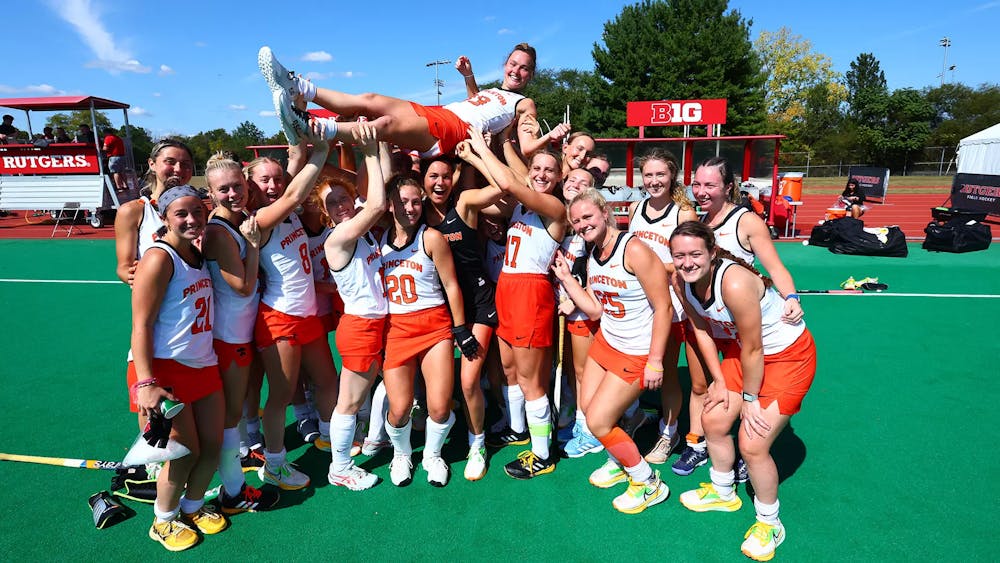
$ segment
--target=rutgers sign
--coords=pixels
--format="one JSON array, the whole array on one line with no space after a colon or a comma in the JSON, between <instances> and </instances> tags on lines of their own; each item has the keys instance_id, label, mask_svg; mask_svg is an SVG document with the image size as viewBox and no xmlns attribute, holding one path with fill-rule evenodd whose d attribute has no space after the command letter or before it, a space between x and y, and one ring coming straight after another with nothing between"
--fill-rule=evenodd
<instances>
[{"instance_id":1,"label":"rutgers sign","mask_svg":"<svg viewBox=\"0 0 1000 563\"><path fill-rule=\"evenodd\" d=\"M726 123L727 99L710 99L708 100L687 100L673 101L669 100L628 102L627 107L627 125L631 127L654 126L713 125Z\"/></svg>"},{"instance_id":2,"label":"rutgers sign","mask_svg":"<svg viewBox=\"0 0 1000 563\"><path fill-rule=\"evenodd\" d=\"M98 173L100 169L96 149L91 145L59 145L44 147L36 147L28 145L20 146L0 146L0 174L10 175L89 174Z\"/></svg>"}]
</instances>

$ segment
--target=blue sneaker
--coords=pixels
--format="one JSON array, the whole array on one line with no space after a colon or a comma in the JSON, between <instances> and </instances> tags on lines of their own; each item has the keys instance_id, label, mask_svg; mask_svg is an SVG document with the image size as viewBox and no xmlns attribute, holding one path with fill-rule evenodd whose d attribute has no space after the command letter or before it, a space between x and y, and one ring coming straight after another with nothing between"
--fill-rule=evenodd
<instances>
[{"instance_id":1,"label":"blue sneaker","mask_svg":"<svg viewBox=\"0 0 1000 563\"><path fill-rule=\"evenodd\" d=\"M587 431L583 430L566 443L563 450L568 458L579 458L591 453L596 453L604 450L604 447L599 440Z\"/></svg>"},{"instance_id":2,"label":"blue sneaker","mask_svg":"<svg viewBox=\"0 0 1000 563\"><path fill-rule=\"evenodd\" d=\"M679 459L671 466L674 473L684 476L691 474L696 468L707 463L709 458L707 448L699 450L695 449L688 445L682 452Z\"/></svg>"}]
</instances>

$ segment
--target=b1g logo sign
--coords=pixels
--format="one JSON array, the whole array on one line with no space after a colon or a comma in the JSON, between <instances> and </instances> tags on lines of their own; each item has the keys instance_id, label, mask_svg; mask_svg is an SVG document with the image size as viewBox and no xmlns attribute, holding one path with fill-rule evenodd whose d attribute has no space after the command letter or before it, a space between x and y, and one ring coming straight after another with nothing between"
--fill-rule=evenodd
<instances>
[{"instance_id":1,"label":"b1g logo sign","mask_svg":"<svg viewBox=\"0 0 1000 563\"><path fill-rule=\"evenodd\" d=\"M632 127L649 126L713 125L726 123L727 99L711 99L709 100L687 100L675 101L669 100L629 102L627 106L627 125Z\"/></svg>"}]
</instances>

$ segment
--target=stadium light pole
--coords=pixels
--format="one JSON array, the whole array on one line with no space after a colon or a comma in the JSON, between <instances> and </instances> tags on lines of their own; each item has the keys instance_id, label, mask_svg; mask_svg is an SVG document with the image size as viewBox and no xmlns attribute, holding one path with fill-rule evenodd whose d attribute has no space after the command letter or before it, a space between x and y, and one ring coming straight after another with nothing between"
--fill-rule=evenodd
<instances>
[{"instance_id":1,"label":"stadium light pole","mask_svg":"<svg viewBox=\"0 0 1000 563\"><path fill-rule=\"evenodd\" d=\"M944 37L939 41L939 45L944 48L944 55L942 67L941 80L941 86L943 86L945 79L945 75L947 68L947 57L948 49L951 45L950 38Z\"/></svg>"},{"instance_id":2,"label":"stadium light pole","mask_svg":"<svg viewBox=\"0 0 1000 563\"><path fill-rule=\"evenodd\" d=\"M439 69L440 65L450 64L452 62L449 60L436 60L426 64L427 68L433 66L435 69L435 78L434 83L436 88L437 98L437 105L440 105L441 93L442 95L441 88L445 83L439 79Z\"/></svg>"}]
</instances>

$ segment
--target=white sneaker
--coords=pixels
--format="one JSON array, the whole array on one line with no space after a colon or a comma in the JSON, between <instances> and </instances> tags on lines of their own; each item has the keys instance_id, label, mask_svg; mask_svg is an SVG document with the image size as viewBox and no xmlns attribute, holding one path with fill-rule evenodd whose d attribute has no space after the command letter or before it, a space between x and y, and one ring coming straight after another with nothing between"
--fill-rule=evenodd
<instances>
[{"instance_id":1,"label":"white sneaker","mask_svg":"<svg viewBox=\"0 0 1000 563\"><path fill-rule=\"evenodd\" d=\"M593 485L600 488L610 488L618 483L626 481L628 476L625 470L614 460L608 458L603 465L591 473L588 481Z\"/></svg>"},{"instance_id":2,"label":"white sneaker","mask_svg":"<svg viewBox=\"0 0 1000 563\"><path fill-rule=\"evenodd\" d=\"M371 457L374 456L384 449L390 446L390 442L386 440L373 441L366 437L364 440L360 450L360 454Z\"/></svg>"},{"instance_id":3,"label":"white sneaker","mask_svg":"<svg viewBox=\"0 0 1000 563\"><path fill-rule=\"evenodd\" d=\"M404 454L395 454L390 464L390 477L393 484L400 487L408 485L412 481L413 467L410 455Z\"/></svg>"},{"instance_id":4,"label":"white sneaker","mask_svg":"<svg viewBox=\"0 0 1000 563\"><path fill-rule=\"evenodd\" d=\"M297 490L306 487L310 484L310 478L305 474L298 470L290 463L286 461L283 465L274 468L267 463L258 471L258 475L262 482L268 483L276 486L284 490Z\"/></svg>"},{"instance_id":5,"label":"white sneaker","mask_svg":"<svg viewBox=\"0 0 1000 563\"><path fill-rule=\"evenodd\" d=\"M438 455L433 457L425 457L422 462L422 467L428 473L427 478L429 484L438 487L443 487L447 485L449 478L450 470L446 462Z\"/></svg>"},{"instance_id":6,"label":"white sneaker","mask_svg":"<svg viewBox=\"0 0 1000 563\"><path fill-rule=\"evenodd\" d=\"M746 533L741 548L742 553L752 559L759 561L768 561L773 558L776 548L784 541L786 536L784 526L779 522L776 526L756 521Z\"/></svg>"},{"instance_id":7,"label":"white sneaker","mask_svg":"<svg viewBox=\"0 0 1000 563\"><path fill-rule=\"evenodd\" d=\"M470 450L467 459L467 463L464 472L465 479L472 481L476 481L482 479L485 475L487 469L485 455L486 453L485 448L475 448Z\"/></svg>"},{"instance_id":8,"label":"white sneaker","mask_svg":"<svg viewBox=\"0 0 1000 563\"><path fill-rule=\"evenodd\" d=\"M638 483L631 481L627 490L613 500L613 507L626 514L635 514L641 512L649 507L662 502L669 496L669 487L660 479L658 470L654 475L651 482L642 482Z\"/></svg>"},{"instance_id":9,"label":"white sneaker","mask_svg":"<svg viewBox=\"0 0 1000 563\"><path fill-rule=\"evenodd\" d=\"M342 486L354 491L359 491L368 489L374 486L378 481L378 477L362 468L352 464L348 471L342 474L338 474L333 471L331 463L331 469L328 473L328 480L330 484L337 486Z\"/></svg>"}]
</instances>

